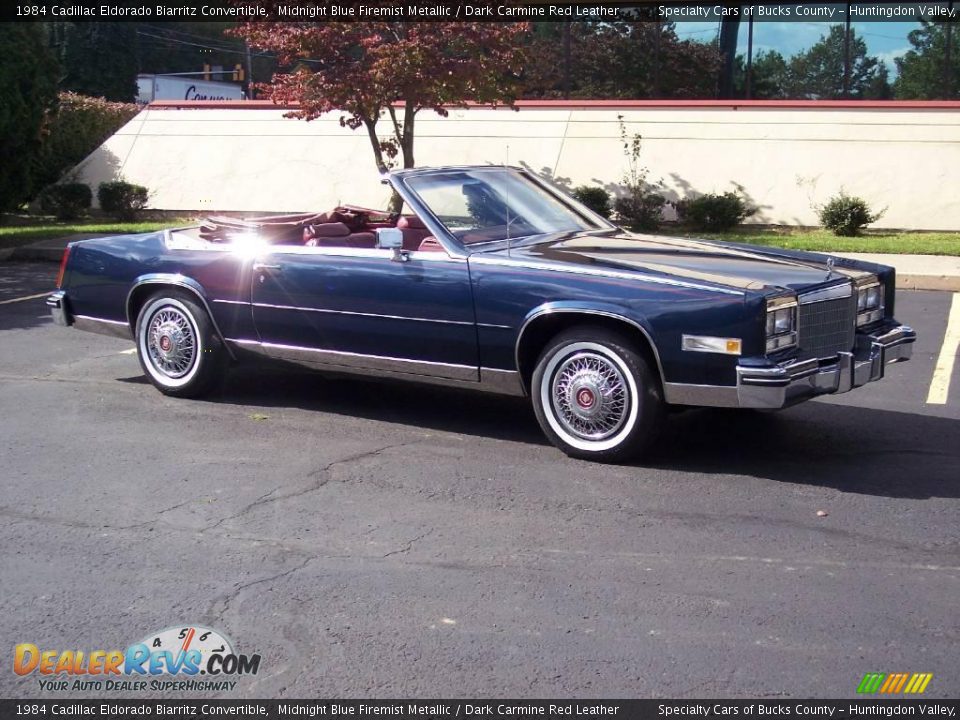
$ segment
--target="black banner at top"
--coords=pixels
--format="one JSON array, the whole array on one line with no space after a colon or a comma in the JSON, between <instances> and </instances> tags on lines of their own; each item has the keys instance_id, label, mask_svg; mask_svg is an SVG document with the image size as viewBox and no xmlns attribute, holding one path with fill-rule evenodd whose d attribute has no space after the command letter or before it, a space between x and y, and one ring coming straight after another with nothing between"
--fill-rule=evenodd
<instances>
[{"instance_id":1,"label":"black banner at top","mask_svg":"<svg viewBox=\"0 0 960 720\"><path fill-rule=\"evenodd\" d=\"M270 2L250 0L6 0L0 6L0 21L173 21L190 20L213 21L356 21L379 20L406 21L479 21L502 22L533 21L559 22L633 20L684 22L717 21L733 17L761 22L906 22L959 20L960 5L946 2L891 2L887 0L867 2L773 2L732 4L715 2L591 2L587 0L408 0L277 0Z\"/></svg>"},{"instance_id":2,"label":"black banner at top","mask_svg":"<svg viewBox=\"0 0 960 720\"><path fill-rule=\"evenodd\" d=\"M52 718L235 718L266 720L336 719L341 720L423 720L430 718L457 720L540 718L544 720L597 720L604 717L622 720L752 720L756 718L827 720L914 717L937 719L956 718L960 703L954 700L902 700L898 699L844 700L614 700L539 700L439 699L348 700L272 699L206 700L197 698L124 700L102 699L0 700L0 716L5 720Z\"/></svg>"}]
</instances>

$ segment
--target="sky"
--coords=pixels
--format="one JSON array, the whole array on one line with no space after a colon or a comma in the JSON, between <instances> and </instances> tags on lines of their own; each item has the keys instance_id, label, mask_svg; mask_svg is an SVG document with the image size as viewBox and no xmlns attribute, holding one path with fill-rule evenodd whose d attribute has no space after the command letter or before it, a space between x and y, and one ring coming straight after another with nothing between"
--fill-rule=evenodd
<instances>
[{"instance_id":1,"label":"sky","mask_svg":"<svg viewBox=\"0 0 960 720\"><path fill-rule=\"evenodd\" d=\"M761 50L778 50L785 58L807 49L827 33L830 25L837 23L811 21L771 22L754 22L754 56ZM907 36L909 32L917 28L919 24L912 22L871 22L855 21L851 23L858 36L866 42L869 53L886 62L892 77L896 75L896 68L893 60L911 49ZM677 35L682 39L709 41L716 37L719 22L714 21L704 22L684 21L676 24ZM747 22L742 22L739 35L739 53L747 54Z\"/></svg>"}]
</instances>

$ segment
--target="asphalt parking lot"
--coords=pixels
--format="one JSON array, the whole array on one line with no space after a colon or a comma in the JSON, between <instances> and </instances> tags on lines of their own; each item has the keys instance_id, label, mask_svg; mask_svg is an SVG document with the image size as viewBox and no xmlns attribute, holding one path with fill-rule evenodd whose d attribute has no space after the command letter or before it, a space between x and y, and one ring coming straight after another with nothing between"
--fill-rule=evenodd
<instances>
[{"instance_id":1,"label":"asphalt parking lot","mask_svg":"<svg viewBox=\"0 0 960 720\"><path fill-rule=\"evenodd\" d=\"M0 633L6 653L23 641L52 649L121 649L161 628L194 622L223 631L241 652L262 654L260 674L243 678L224 697L802 697L851 697L866 672L933 672L925 697L960 696L960 524L960 365L955 367L946 405L926 404L952 298L948 293L900 292L898 315L921 335L911 362L891 367L884 382L777 414L694 411L674 415L653 456L643 466L603 466L568 459L546 443L525 403L451 391L249 370L233 372L218 396L200 402L164 398L144 380L130 342L54 327L41 298L8 302L50 290L56 265L0 264L0 450L3 482L0 500ZM9 655L0 674L1 697L42 697L35 675L23 679L11 673Z\"/></svg>"}]
</instances>

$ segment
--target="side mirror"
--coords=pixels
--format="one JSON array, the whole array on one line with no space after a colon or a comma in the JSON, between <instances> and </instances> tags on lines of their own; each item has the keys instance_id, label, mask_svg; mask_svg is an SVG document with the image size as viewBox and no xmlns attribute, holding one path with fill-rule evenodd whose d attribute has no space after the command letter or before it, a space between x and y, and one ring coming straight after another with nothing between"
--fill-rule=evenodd
<instances>
[{"instance_id":1,"label":"side mirror","mask_svg":"<svg viewBox=\"0 0 960 720\"><path fill-rule=\"evenodd\" d=\"M376 228L376 240L378 249L398 249L403 247L403 236L402 231L396 228Z\"/></svg>"},{"instance_id":2,"label":"side mirror","mask_svg":"<svg viewBox=\"0 0 960 720\"><path fill-rule=\"evenodd\" d=\"M409 259L408 255L403 249L403 235L402 231L396 228L376 228L376 244L379 249L386 249L393 250L393 261L403 262Z\"/></svg>"}]
</instances>

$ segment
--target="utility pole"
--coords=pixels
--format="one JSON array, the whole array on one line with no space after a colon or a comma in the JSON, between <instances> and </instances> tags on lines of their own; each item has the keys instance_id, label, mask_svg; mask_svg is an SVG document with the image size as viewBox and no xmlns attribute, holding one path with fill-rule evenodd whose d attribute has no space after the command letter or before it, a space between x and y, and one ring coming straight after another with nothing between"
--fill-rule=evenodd
<instances>
[{"instance_id":1,"label":"utility pole","mask_svg":"<svg viewBox=\"0 0 960 720\"><path fill-rule=\"evenodd\" d=\"M752 74L753 52L754 22L753 6L750 6L750 14L748 20L748 42L745 87L745 99L752 99Z\"/></svg>"},{"instance_id":2,"label":"utility pole","mask_svg":"<svg viewBox=\"0 0 960 720\"><path fill-rule=\"evenodd\" d=\"M844 43L844 67L843 90L843 98L848 100L850 91L851 69L850 47L851 33L851 10L852 2L847 1Z\"/></svg>"},{"instance_id":3,"label":"utility pole","mask_svg":"<svg viewBox=\"0 0 960 720\"><path fill-rule=\"evenodd\" d=\"M252 63L252 58L250 46L248 42L244 41L246 65L247 93L247 99L253 100L253 83L254 81L252 71L253 68Z\"/></svg>"},{"instance_id":4,"label":"utility pole","mask_svg":"<svg viewBox=\"0 0 960 720\"><path fill-rule=\"evenodd\" d=\"M952 54L952 29L954 0L950 0L948 4L948 16L946 21L945 30L944 78L944 87L945 99L953 99Z\"/></svg>"}]
</instances>

